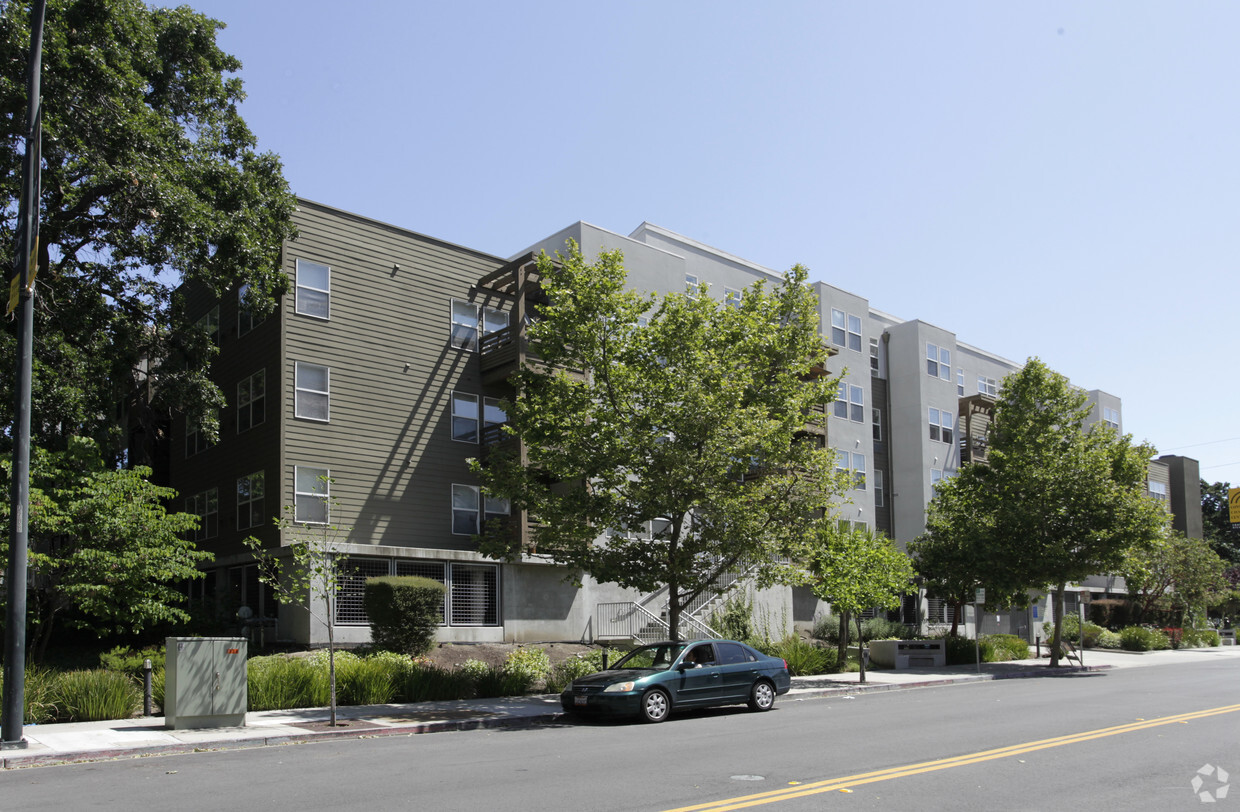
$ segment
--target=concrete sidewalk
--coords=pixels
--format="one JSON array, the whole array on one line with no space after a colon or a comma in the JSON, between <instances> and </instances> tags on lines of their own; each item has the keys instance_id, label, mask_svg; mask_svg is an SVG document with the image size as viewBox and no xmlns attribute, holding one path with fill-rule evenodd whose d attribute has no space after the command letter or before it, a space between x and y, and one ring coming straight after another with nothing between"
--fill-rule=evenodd
<instances>
[{"instance_id":1,"label":"concrete sidewalk","mask_svg":"<svg viewBox=\"0 0 1240 812\"><path fill-rule=\"evenodd\" d=\"M562 715L558 694L411 704L339 707L336 727L329 726L329 709L319 708L247 713L245 727L166 730L162 716L103 722L32 725L24 726L25 749L0 749L0 768L7 769L73 762L310 742L327 739L402 735L501 727L525 727L553 722ZM1083 668L1074 664L1051 672L1046 659L964 666L899 670L869 670L866 684L861 684L857 673L793 678L792 690L779 701L1015 678L1057 677L1116 668L1162 665L1177 665L1228 660L1240 667L1240 647L1138 653L1092 650L1085 652Z\"/></svg>"}]
</instances>

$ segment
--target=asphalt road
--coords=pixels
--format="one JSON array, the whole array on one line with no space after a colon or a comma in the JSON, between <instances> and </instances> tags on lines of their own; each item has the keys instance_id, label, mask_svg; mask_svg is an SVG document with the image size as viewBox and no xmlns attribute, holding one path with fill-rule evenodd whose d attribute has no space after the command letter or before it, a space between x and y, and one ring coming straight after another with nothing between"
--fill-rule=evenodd
<instances>
[{"instance_id":1,"label":"asphalt road","mask_svg":"<svg viewBox=\"0 0 1240 812\"><path fill-rule=\"evenodd\" d=\"M1210 793L1213 809L1240 808L1240 661L1148 667L1081 675L1009 680L778 703L771 713L753 714L740 707L685 714L656 726L609 722L580 722L527 730L478 731L331 742L18 770L0 774L0 810L168 809L369 810L712 810L765 808L773 810L944 809L960 810L1089 809L1162 810L1202 808L1201 792ZM1221 794L1233 782L1235 793Z\"/></svg>"}]
</instances>

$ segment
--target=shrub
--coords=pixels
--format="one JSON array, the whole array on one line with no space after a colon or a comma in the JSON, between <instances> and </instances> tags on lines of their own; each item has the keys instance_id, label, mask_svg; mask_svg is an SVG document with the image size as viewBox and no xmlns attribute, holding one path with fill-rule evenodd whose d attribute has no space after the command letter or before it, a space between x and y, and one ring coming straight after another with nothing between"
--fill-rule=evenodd
<instances>
[{"instance_id":1,"label":"shrub","mask_svg":"<svg viewBox=\"0 0 1240 812\"><path fill-rule=\"evenodd\" d=\"M828 614L818 617L814 624L812 635L815 638L834 645L838 644L840 637L840 617L832 614Z\"/></svg>"},{"instance_id":2,"label":"shrub","mask_svg":"<svg viewBox=\"0 0 1240 812\"><path fill-rule=\"evenodd\" d=\"M1121 648L1121 637L1119 633L1107 630L1103 630L1099 635L1097 643L1098 647L1104 649L1117 649Z\"/></svg>"},{"instance_id":3,"label":"shrub","mask_svg":"<svg viewBox=\"0 0 1240 812\"><path fill-rule=\"evenodd\" d=\"M722 637L737 640L748 640L756 634L753 625L753 604L751 598L746 594L742 593L729 596L721 608L712 613L708 624Z\"/></svg>"},{"instance_id":4,"label":"shrub","mask_svg":"<svg viewBox=\"0 0 1240 812\"><path fill-rule=\"evenodd\" d=\"M1211 647L1220 645L1220 639L1217 631L1206 629L1193 629L1187 628L1182 630L1180 637L1179 646L1183 648L1206 647Z\"/></svg>"},{"instance_id":5,"label":"shrub","mask_svg":"<svg viewBox=\"0 0 1240 812\"><path fill-rule=\"evenodd\" d=\"M603 649L596 649L586 653L572 656L555 665L551 670L545 681L545 690L550 693L556 693L564 690L573 680L602 670ZM617 656L609 653L608 661L613 663Z\"/></svg>"},{"instance_id":6,"label":"shrub","mask_svg":"<svg viewBox=\"0 0 1240 812\"><path fill-rule=\"evenodd\" d=\"M904 639L908 635L908 631L902 622L891 621L881 617L876 617L865 620L862 625L862 636L864 640Z\"/></svg>"},{"instance_id":7,"label":"shrub","mask_svg":"<svg viewBox=\"0 0 1240 812\"><path fill-rule=\"evenodd\" d=\"M1062 634L1064 639L1079 645L1081 641L1081 625L1079 617L1075 615L1066 615L1063 619ZM1084 647L1088 648L1097 647L1099 635L1104 631L1103 627L1091 622L1086 621L1084 629ZM1054 623L1049 621L1042 624L1043 634L1043 639L1049 641L1053 639Z\"/></svg>"},{"instance_id":8,"label":"shrub","mask_svg":"<svg viewBox=\"0 0 1240 812\"><path fill-rule=\"evenodd\" d=\"M250 711L275 710L308 707L321 707L330 704L330 688L325 662L321 664L313 657L296 658L279 655L251 658L247 665L248 706Z\"/></svg>"},{"instance_id":9,"label":"shrub","mask_svg":"<svg viewBox=\"0 0 1240 812\"><path fill-rule=\"evenodd\" d=\"M516 684L525 684L527 688L519 693L525 693L536 684L544 680L551 670L549 655L545 649L537 648L521 647L511 652L506 659L502 669Z\"/></svg>"},{"instance_id":10,"label":"shrub","mask_svg":"<svg viewBox=\"0 0 1240 812\"><path fill-rule=\"evenodd\" d=\"M1028 642L1019 636L1007 634L984 635L981 641L983 645L983 655L989 650L989 656L983 660L987 662L1000 662L1030 658L1029 646Z\"/></svg>"},{"instance_id":11,"label":"shrub","mask_svg":"<svg viewBox=\"0 0 1240 812\"><path fill-rule=\"evenodd\" d=\"M52 690L52 697L57 709L57 720L74 722L101 721L130 718L140 712L142 704L142 693L128 675L104 669L63 672L55 680Z\"/></svg>"},{"instance_id":12,"label":"shrub","mask_svg":"<svg viewBox=\"0 0 1240 812\"><path fill-rule=\"evenodd\" d=\"M338 703L342 705L364 705L385 704L395 701L397 694L397 686L403 683L405 667L398 661L389 659L372 657L363 659L351 659L337 665L337 679Z\"/></svg>"},{"instance_id":13,"label":"shrub","mask_svg":"<svg viewBox=\"0 0 1240 812\"><path fill-rule=\"evenodd\" d=\"M39 724L54 721L56 717L54 690L57 673L27 663L24 673L23 704L23 724ZM0 696L3 692L3 672L0 670Z\"/></svg>"},{"instance_id":14,"label":"shrub","mask_svg":"<svg viewBox=\"0 0 1240 812\"><path fill-rule=\"evenodd\" d=\"M427 663L415 663L407 676L401 693L404 700L410 702L456 700L472 696L474 691L474 680L460 669L447 669Z\"/></svg>"},{"instance_id":15,"label":"shrub","mask_svg":"<svg viewBox=\"0 0 1240 812\"><path fill-rule=\"evenodd\" d=\"M1161 630L1142 626L1129 626L1120 631L1120 641L1122 649L1134 651L1164 650L1170 648L1171 643L1167 634Z\"/></svg>"},{"instance_id":16,"label":"shrub","mask_svg":"<svg viewBox=\"0 0 1240 812\"><path fill-rule=\"evenodd\" d=\"M767 655L784 659L792 676L805 676L826 673L835 669L836 663L836 654L834 650L817 646L812 643L802 640L797 635L789 635L778 641L760 641L755 647Z\"/></svg>"},{"instance_id":17,"label":"shrub","mask_svg":"<svg viewBox=\"0 0 1240 812\"><path fill-rule=\"evenodd\" d=\"M163 646L152 646L137 650L122 646L118 646L99 655L100 666L105 669L130 675L140 680L143 678L144 660L151 659L153 671L162 670L165 660L165 650Z\"/></svg>"},{"instance_id":18,"label":"shrub","mask_svg":"<svg viewBox=\"0 0 1240 812\"><path fill-rule=\"evenodd\" d=\"M446 586L432 579L413 576L384 576L367 579L364 594L364 603L371 629L372 641L376 648L404 654L423 654L431 649L443 609Z\"/></svg>"}]
</instances>

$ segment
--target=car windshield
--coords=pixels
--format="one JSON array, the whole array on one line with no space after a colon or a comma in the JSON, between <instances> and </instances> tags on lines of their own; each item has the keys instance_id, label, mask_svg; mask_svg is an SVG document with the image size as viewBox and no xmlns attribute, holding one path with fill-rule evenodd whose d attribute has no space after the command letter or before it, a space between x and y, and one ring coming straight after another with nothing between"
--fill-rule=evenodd
<instances>
[{"instance_id":1,"label":"car windshield","mask_svg":"<svg viewBox=\"0 0 1240 812\"><path fill-rule=\"evenodd\" d=\"M638 669L667 670L687 645L683 643L664 643L640 647L634 650L613 665L613 669Z\"/></svg>"}]
</instances>

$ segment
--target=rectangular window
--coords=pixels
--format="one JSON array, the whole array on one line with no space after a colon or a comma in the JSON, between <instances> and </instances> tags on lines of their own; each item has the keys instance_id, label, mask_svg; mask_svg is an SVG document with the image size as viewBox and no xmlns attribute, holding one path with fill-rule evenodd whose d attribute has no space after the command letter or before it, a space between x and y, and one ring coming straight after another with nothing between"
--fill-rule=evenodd
<instances>
[{"instance_id":1,"label":"rectangular window","mask_svg":"<svg viewBox=\"0 0 1240 812\"><path fill-rule=\"evenodd\" d=\"M872 475L874 498L876 507L884 507L885 503L885 493L883 477L883 473L881 469L876 469Z\"/></svg>"},{"instance_id":2,"label":"rectangular window","mask_svg":"<svg viewBox=\"0 0 1240 812\"><path fill-rule=\"evenodd\" d=\"M479 438L479 426L478 395L454 392L452 396L452 439L459 442L477 443Z\"/></svg>"},{"instance_id":3,"label":"rectangular window","mask_svg":"<svg viewBox=\"0 0 1240 812\"><path fill-rule=\"evenodd\" d=\"M928 342L926 353L927 374L945 381L952 381L951 371L950 350Z\"/></svg>"},{"instance_id":4,"label":"rectangular window","mask_svg":"<svg viewBox=\"0 0 1240 812\"><path fill-rule=\"evenodd\" d=\"M880 371L879 366L879 338L871 338L869 342L870 350L870 366L872 375L878 375Z\"/></svg>"},{"instance_id":5,"label":"rectangular window","mask_svg":"<svg viewBox=\"0 0 1240 812\"><path fill-rule=\"evenodd\" d=\"M977 389L978 393L988 395L992 397L997 397L997 393L998 387L997 382L994 378L990 378L983 375L978 375L977 380Z\"/></svg>"},{"instance_id":6,"label":"rectangular window","mask_svg":"<svg viewBox=\"0 0 1240 812\"><path fill-rule=\"evenodd\" d=\"M873 446L875 453L884 453L885 447L883 442L882 419L882 413L880 409L872 408L872 432Z\"/></svg>"},{"instance_id":7,"label":"rectangular window","mask_svg":"<svg viewBox=\"0 0 1240 812\"><path fill-rule=\"evenodd\" d=\"M244 530L264 524L264 472L260 471L237 479L237 530Z\"/></svg>"},{"instance_id":8,"label":"rectangular window","mask_svg":"<svg viewBox=\"0 0 1240 812\"><path fill-rule=\"evenodd\" d=\"M297 259L296 264L296 299L295 310L299 314L325 319L330 318L330 266L302 259Z\"/></svg>"},{"instance_id":9,"label":"rectangular window","mask_svg":"<svg viewBox=\"0 0 1240 812\"><path fill-rule=\"evenodd\" d=\"M957 390L959 398L965 396L965 373L963 369L957 369Z\"/></svg>"},{"instance_id":10,"label":"rectangular window","mask_svg":"<svg viewBox=\"0 0 1240 812\"><path fill-rule=\"evenodd\" d=\"M853 488L857 490L866 490L866 459L864 454L852 453Z\"/></svg>"},{"instance_id":11,"label":"rectangular window","mask_svg":"<svg viewBox=\"0 0 1240 812\"><path fill-rule=\"evenodd\" d=\"M329 367L295 361L295 417L326 422L330 416L330 372Z\"/></svg>"},{"instance_id":12,"label":"rectangular window","mask_svg":"<svg viewBox=\"0 0 1240 812\"><path fill-rule=\"evenodd\" d=\"M237 427L237 432L241 433L264 422L265 418L265 370L260 370L239 382L237 390L237 408L238 412Z\"/></svg>"},{"instance_id":13,"label":"rectangular window","mask_svg":"<svg viewBox=\"0 0 1240 812\"><path fill-rule=\"evenodd\" d=\"M237 334L239 338L252 330L265 319L257 316L249 300L250 285L244 284L238 289L238 317Z\"/></svg>"},{"instance_id":14,"label":"rectangular window","mask_svg":"<svg viewBox=\"0 0 1240 812\"><path fill-rule=\"evenodd\" d=\"M211 443L201 424L201 421L193 420L187 420L186 429L186 458L190 457L202 452L211 447Z\"/></svg>"},{"instance_id":15,"label":"rectangular window","mask_svg":"<svg viewBox=\"0 0 1240 812\"><path fill-rule=\"evenodd\" d=\"M843 473L849 471L851 460L850 453L847 451L837 451L836 473Z\"/></svg>"},{"instance_id":16,"label":"rectangular window","mask_svg":"<svg viewBox=\"0 0 1240 812\"><path fill-rule=\"evenodd\" d=\"M1147 482L1147 487L1150 495L1154 500L1162 502L1167 501L1168 495L1167 484L1165 483L1151 480Z\"/></svg>"},{"instance_id":17,"label":"rectangular window","mask_svg":"<svg viewBox=\"0 0 1240 812\"><path fill-rule=\"evenodd\" d=\"M848 404L847 400L848 394L848 385L843 382L839 382L837 389L837 397L834 403L833 412L835 417L846 419L848 418Z\"/></svg>"},{"instance_id":18,"label":"rectangular window","mask_svg":"<svg viewBox=\"0 0 1240 812\"><path fill-rule=\"evenodd\" d=\"M482 334L485 336L503 330L509 326L509 316L508 312L487 307L482 308Z\"/></svg>"},{"instance_id":19,"label":"rectangular window","mask_svg":"<svg viewBox=\"0 0 1240 812\"><path fill-rule=\"evenodd\" d=\"M463 349L471 352L476 350L478 345L478 330L479 306L469 302L453 299L451 303L451 346L458 349Z\"/></svg>"},{"instance_id":20,"label":"rectangular window","mask_svg":"<svg viewBox=\"0 0 1240 812\"><path fill-rule=\"evenodd\" d=\"M861 319L851 314L847 314L848 338L848 349L859 352L862 350L862 336Z\"/></svg>"},{"instance_id":21,"label":"rectangular window","mask_svg":"<svg viewBox=\"0 0 1240 812\"><path fill-rule=\"evenodd\" d=\"M325 524L329 521L330 469L295 466L295 494L294 521L315 524Z\"/></svg>"},{"instance_id":22,"label":"rectangular window","mask_svg":"<svg viewBox=\"0 0 1240 812\"><path fill-rule=\"evenodd\" d=\"M948 410L940 410L930 406L928 410L929 430L929 439L934 440L939 440L950 444L953 440L953 416Z\"/></svg>"},{"instance_id":23,"label":"rectangular window","mask_svg":"<svg viewBox=\"0 0 1240 812\"><path fill-rule=\"evenodd\" d=\"M931 468L930 471L930 478L933 487L943 480L943 471L940 469Z\"/></svg>"},{"instance_id":24,"label":"rectangular window","mask_svg":"<svg viewBox=\"0 0 1240 812\"><path fill-rule=\"evenodd\" d=\"M854 422L864 422L864 390L859 386L849 385L849 391L850 413L850 420Z\"/></svg>"},{"instance_id":25,"label":"rectangular window","mask_svg":"<svg viewBox=\"0 0 1240 812\"><path fill-rule=\"evenodd\" d=\"M734 289L725 287L725 304L734 309L740 309L742 302L742 295L741 291Z\"/></svg>"},{"instance_id":26,"label":"rectangular window","mask_svg":"<svg viewBox=\"0 0 1240 812\"><path fill-rule=\"evenodd\" d=\"M834 345L842 347L846 346L847 342L847 333L846 329L847 319L846 314L842 310L831 309L831 340Z\"/></svg>"},{"instance_id":27,"label":"rectangular window","mask_svg":"<svg viewBox=\"0 0 1240 812\"><path fill-rule=\"evenodd\" d=\"M941 346L939 349L939 376L941 380L948 381L952 380L951 369L950 350Z\"/></svg>"},{"instance_id":28,"label":"rectangular window","mask_svg":"<svg viewBox=\"0 0 1240 812\"><path fill-rule=\"evenodd\" d=\"M507 422L507 416L501 405L500 398L483 398L483 442L489 445L496 443L504 438L500 427Z\"/></svg>"},{"instance_id":29,"label":"rectangular window","mask_svg":"<svg viewBox=\"0 0 1240 812\"><path fill-rule=\"evenodd\" d=\"M510 504L508 499L490 496L488 495L484 497L484 521L489 521L493 519L505 519L509 517L510 513Z\"/></svg>"},{"instance_id":30,"label":"rectangular window","mask_svg":"<svg viewBox=\"0 0 1240 812\"><path fill-rule=\"evenodd\" d=\"M475 486L453 484L451 488L452 504L452 533L458 535L473 535L479 533L479 488Z\"/></svg>"},{"instance_id":31,"label":"rectangular window","mask_svg":"<svg viewBox=\"0 0 1240 812\"><path fill-rule=\"evenodd\" d=\"M696 275L686 273L685 277L686 295L691 298L696 298L700 291L700 286L699 279Z\"/></svg>"},{"instance_id":32,"label":"rectangular window","mask_svg":"<svg viewBox=\"0 0 1240 812\"><path fill-rule=\"evenodd\" d=\"M216 305L196 322L196 328L205 332L211 341L217 345L219 344L220 315L219 306Z\"/></svg>"},{"instance_id":33,"label":"rectangular window","mask_svg":"<svg viewBox=\"0 0 1240 812\"><path fill-rule=\"evenodd\" d=\"M1105 426L1118 432L1120 429L1120 415L1119 410L1107 407L1103 407L1103 421Z\"/></svg>"},{"instance_id":34,"label":"rectangular window","mask_svg":"<svg viewBox=\"0 0 1240 812\"><path fill-rule=\"evenodd\" d=\"M214 488L186 498L186 512L195 515L200 519L198 529L192 532L191 539L196 542L214 538L218 535L218 488Z\"/></svg>"}]
</instances>

